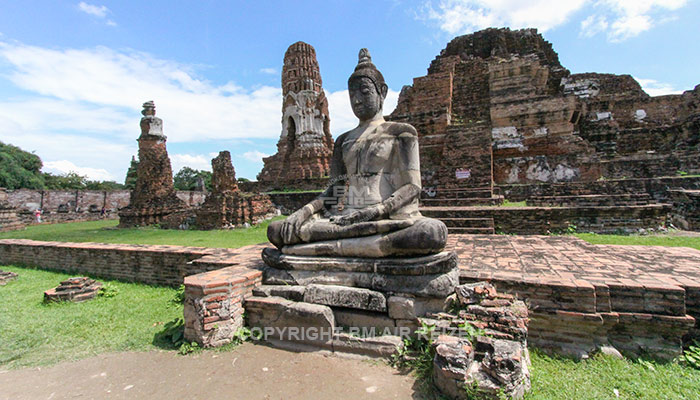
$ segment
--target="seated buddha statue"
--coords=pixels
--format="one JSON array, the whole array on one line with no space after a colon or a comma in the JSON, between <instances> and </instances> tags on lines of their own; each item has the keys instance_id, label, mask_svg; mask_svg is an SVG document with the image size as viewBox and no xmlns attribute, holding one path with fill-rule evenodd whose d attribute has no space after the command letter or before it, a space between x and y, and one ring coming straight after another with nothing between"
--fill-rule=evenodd
<instances>
[{"instance_id":1,"label":"seated buddha statue","mask_svg":"<svg viewBox=\"0 0 700 400\"><path fill-rule=\"evenodd\" d=\"M331 162L330 184L320 196L291 215L286 220L270 223L267 237L283 254L307 256L364 257L372 258L416 256L438 253L445 248L448 228L441 221L422 216L417 208L421 189L421 179L417 131L409 124L385 121L382 111L388 88L381 73L374 65L366 48L359 53L359 61L348 82L352 110L359 120L357 127L341 135L336 139Z\"/></svg>"}]
</instances>

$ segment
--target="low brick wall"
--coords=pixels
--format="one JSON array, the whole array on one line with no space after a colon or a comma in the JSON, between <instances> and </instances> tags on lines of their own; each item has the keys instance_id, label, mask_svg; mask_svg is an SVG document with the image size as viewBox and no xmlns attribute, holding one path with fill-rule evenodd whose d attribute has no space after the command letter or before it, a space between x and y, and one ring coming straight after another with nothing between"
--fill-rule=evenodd
<instances>
[{"instance_id":1,"label":"low brick wall","mask_svg":"<svg viewBox=\"0 0 700 400\"><path fill-rule=\"evenodd\" d=\"M536 184L500 184L496 186L509 201L519 202L535 196L571 196L584 195L607 194L648 193L654 201L665 203L670 201L668 190L672 188L700 189L700 177L685 177L679 176L675 177L649 178L643 179L626 179L585 182L544 183Z\"/></svg>"},{"instance_id":2,"label":"low brick wall","mask_svg":"<svg viewBox=\"0 0 700 400\"><path fill-rule=\"evenodd\" d=\"M657 228L666 224L666 218L671 209L671 205L661 204L643 206L609 207L476 207L454 208L446 207L420 208L424 216L435 218L493 218L496 231L511 234L544 234L566 232L569 228L575 226L577 231L584 232L607 233L629 232L641 229Z\"/></svg>"},{"instance_id":3,"label":"low brick wall","mask_svg":"<svg viewBox=\"0 0 700 400\"><path fill-rule=\"evenodd\" d=\"M221 268L221 264L209 263L197 263L192 261L203 257L217 254L217 252L227 254L227 249L216 249L192 247L113 244L56 242L47 242L19 239L0 239L0 264L5 265L11 264L38 267L49 270L72 272L107 278L157 285L176 286L182 284L186 276Z\"/></svg>"},{"instance_id":4,"label":"low brick wall","mask_svg":"<svg viewBox=\"0 0 700 400\"><path fill-rule=\"evenodd\" d=\"M279 209L280 209L282 214L288 215L299 209L319 196L321 192L315 191L311 191L309 192L299 192L277 193L267 193L274 205Z\"/></svg>"},{"instance_id":5,"label":"low brick wall","mask_svg":"<svg viewBox=\"0 0 700 400\"><path fill-rule=\"evenodd\" d=\"M243 313L243 301L252 295L252 290L262 284L262 271L241 266L235 266L186 277L184 281L185 287L185 302L184 306L185 338L189 341L193 341L204 347L216 347L230 342L237 330L244 326Z\"/></svg>"}]
</instances>

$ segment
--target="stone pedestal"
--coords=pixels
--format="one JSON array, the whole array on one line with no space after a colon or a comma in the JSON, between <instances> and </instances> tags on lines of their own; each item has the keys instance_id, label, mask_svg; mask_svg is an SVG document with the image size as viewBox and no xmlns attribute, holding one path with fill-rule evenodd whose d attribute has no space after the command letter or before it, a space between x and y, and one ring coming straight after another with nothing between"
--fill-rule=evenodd
<instances>
[{"instance_id":1,"label":"stone pedestal","mask_svg":"<svg viewBox=\"0 0 700 400\"><path fill-rule=\"evenodd\" d=\"M65 301L80 302L92 299L96 297L103 284L87 277L75 277L62 281L57 288L51 289L44 292L44 302L59 301Z\"/></svg>"},{"instance_id":2,"label":"stone pedestal","mask_svg":"<svg viewBox=\"0 0 700 400\"><path fill-rule=\"evenodd\" d=\"M458 284L457 257L452 251L422 257L373 259L369 258L315 257L285 255L275 248L265 248L262 256L266 266L263 272L263 285L253 291L253 297L246 300L245 307L248 327L264 329L276 328L274 337L265 337L274 345L289 348L305 348L375 357L389 357L402 343L402 338L408 337L420 326L419 317L446 310L446 300ZM308 332L315 333L309 338Z\"/></svg>"}]
</instances>

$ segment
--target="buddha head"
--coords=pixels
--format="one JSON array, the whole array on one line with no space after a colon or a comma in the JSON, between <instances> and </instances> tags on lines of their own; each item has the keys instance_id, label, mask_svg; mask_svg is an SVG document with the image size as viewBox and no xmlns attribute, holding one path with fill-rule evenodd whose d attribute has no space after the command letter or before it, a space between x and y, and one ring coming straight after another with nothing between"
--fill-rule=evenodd
<instances>
[{"instance_id":1,"label":"buddha head","mask_svg":"<svg viewBox=\"0 0 700 400\"><path fill-rule=\"evenodd\" d=\"M368 50L364 48L360 50L358 63L353 73L348 80L348 85L351 104L354 114L362 121L370 119L382 111L383 102L387 94L388 88L381 73L371 61L371 57Z\"/></svg>"}]
</instances>

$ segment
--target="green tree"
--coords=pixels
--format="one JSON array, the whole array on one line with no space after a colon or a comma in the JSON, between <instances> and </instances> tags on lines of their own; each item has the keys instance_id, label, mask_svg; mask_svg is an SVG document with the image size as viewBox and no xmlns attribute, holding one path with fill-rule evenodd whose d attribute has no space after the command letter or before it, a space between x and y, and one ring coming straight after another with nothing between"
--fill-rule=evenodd
<instances>
[{"instance_id":1,"label":"green tree","mask_svg":"<svg viewBox=\"0 0 700 400\"><path fill-rule=\"evenodd\" d=\"M137 170L139 162L133 155L132 159L125 178L124 187L127 189L134 189L136 185L137 175Z\"/></svg>"},{"instance_id":2,"label":"green tree","mask_svg":"<svg viewBox=\"0 0 700 400\"><path fill-rule=\"evenodd\" d=\"M174 176L174 186L176 190L196 190L198 179L201 177L204 181L206 189L211 191L211 183L212 173L208 171L198 170L185 166Z\"/></svg>"},{"instance_id":3,"label":"green tree","mask_svg":"<svg viewBox=\"0 0 700 400\"><path fill-rule=\"evenodd\" d=\"M45 186L47 189L62 190L73 190L86 189L88 181L86 176L83 176L73 171L64 174L56 175L49 173L44 173Z\"/></svg>"},{"instance_id":4,"label":"green tree","mask_svg":"<svg viewBox=\"0 0 700 400\"><path fill-rule=\"evenodd\" d=\"M0 186L9 189L18 189L22 188L41 189L45 188L43 176L40 171L43 164L40 158L35 154L24 151L18 147L0 142Z\"/></svg>"},{"instance_id":5,"label":"green tree","mask_svg":"<svg viewBox=\"0 0 700 400\"><path fill-rule=\"evenodd\" d=\"M90 190L101 190L106 191L117 190L121 190L125 189L125 185L114 181L87 181L85 189Z\"/></svg>"}]
</instances>

